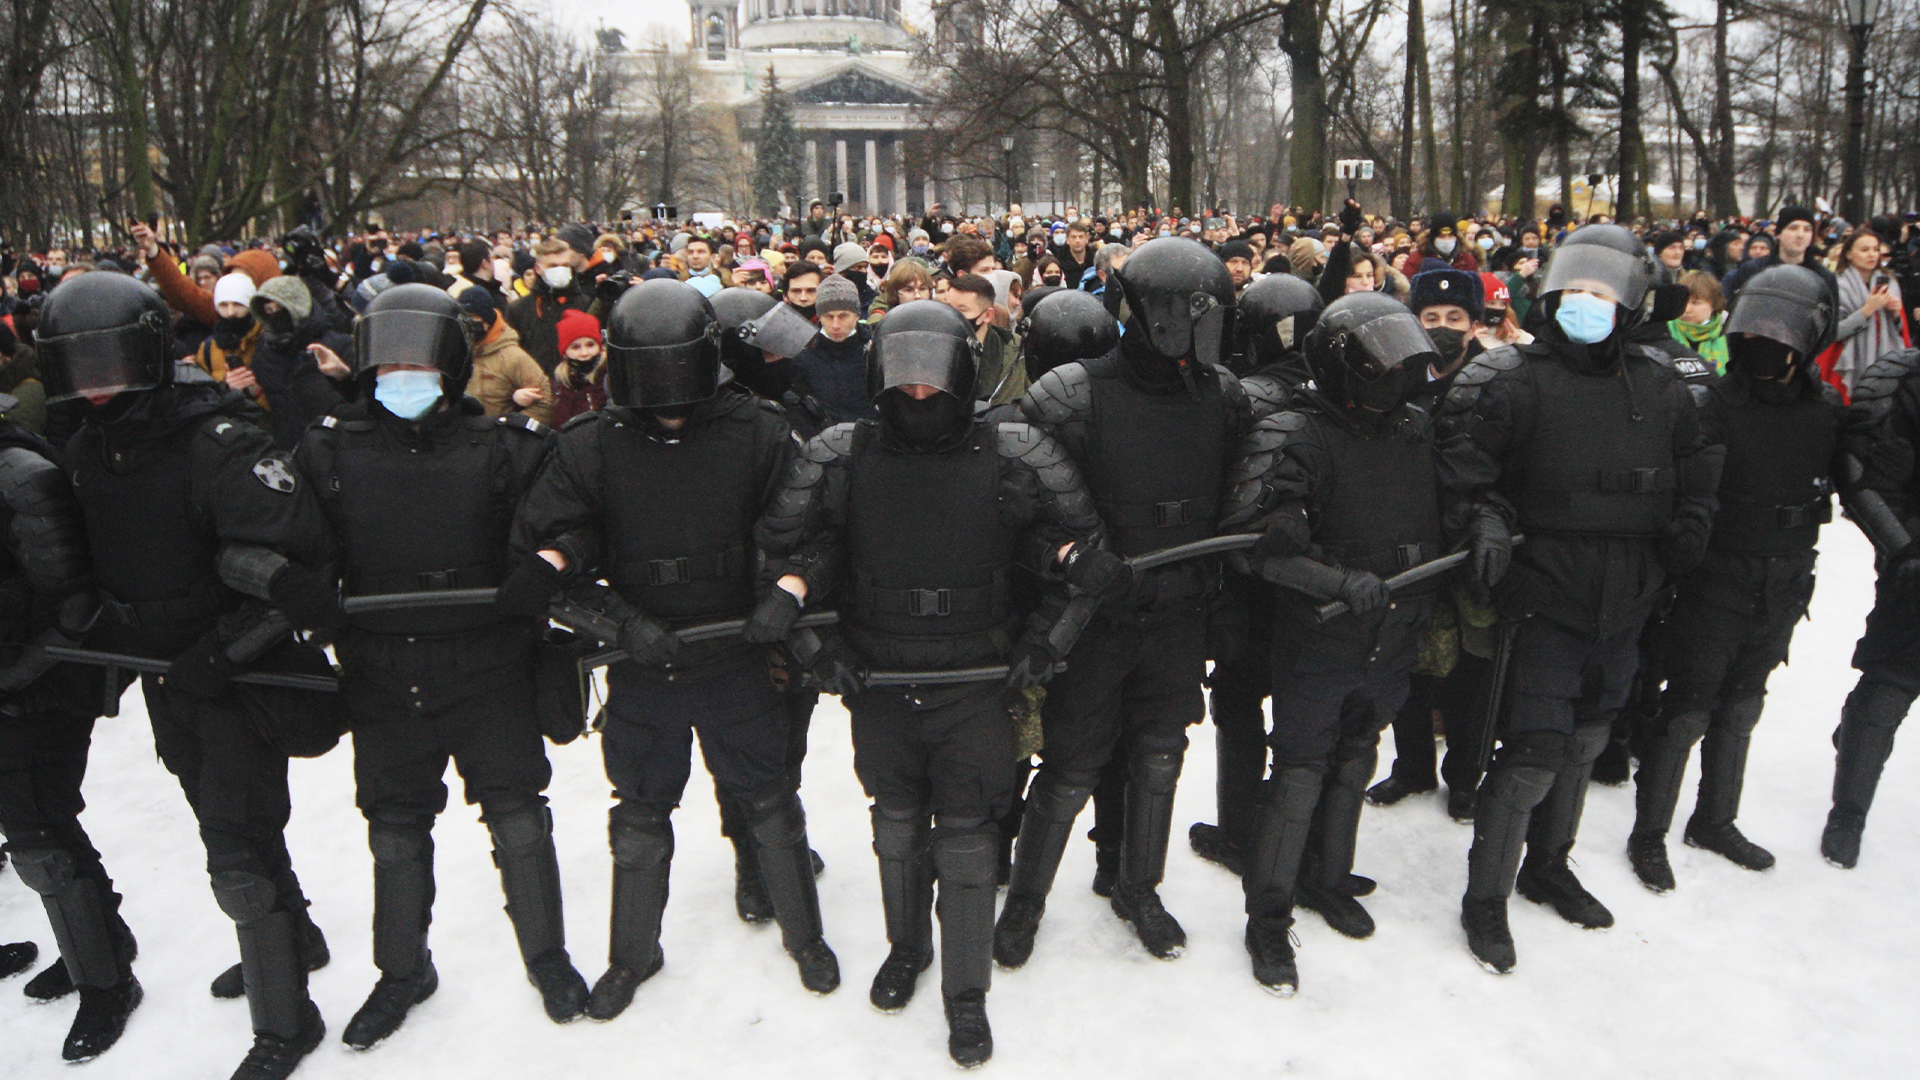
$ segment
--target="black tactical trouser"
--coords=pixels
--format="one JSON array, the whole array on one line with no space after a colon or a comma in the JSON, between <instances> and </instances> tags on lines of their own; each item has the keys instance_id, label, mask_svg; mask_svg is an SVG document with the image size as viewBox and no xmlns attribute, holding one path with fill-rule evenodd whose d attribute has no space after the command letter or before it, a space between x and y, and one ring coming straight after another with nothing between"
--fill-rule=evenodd
<instances>
[{"instance_id":1,"label":"black tactical trouser","mask_svg":"<svg viewBox=\"0 0 1920 1080\"><path fill-rule=\"evenodd\" d=\"M789 784L796 790L801 786L804 762L807 753L811 719L820 695L814 691L790 690L779 693L787 713L786 770ZM747 836L746 811L737 798L731 795L716 774L714 778L714 790L721 821L721 834L729 839L744 840Z\"/></svg>"},{"instance_id":2,"label":"black tactical trouser","mask_svg":"<svg viewBox=\"0 0 1920 1080\"><path fill-rule=\"evenodd\" d=\"M1272 650L1273 730L1269 738L1276 766L1317 765L1362 754L1374 756L1379 734L1400 711L1408 695L1409 676L1418 658L1419 630L1431 612L1431 599L1398 600L1391 608L1362 616L1344 615L1322 626L1315 622L1311 610L1299 603L1283 602L1276 616Z\"/></svg>"},{"instance_id":3,"label":"black tactical trouser","mask_svg":"<svg viewBox=\"0 0 1920 1080\"><path fill-rule=\"evenodd\" d=\"M1183 754L1187 743L1186 729L1206 716L1201 683L1205 673L1205 614L1197 608L1140 614L1136 619L1095 618L1076 643L1065 670L1050 683L1042 714L1044 745L1040 772L1070 779L1077 786L1093 787L1116 751Z\"/></svg>"},{"instance_id":4,"label":"black tactical trouser","mask_svg":"<svg viewBox=\"0 0 1920 1080\"><path fill-rule=\"evenodd\" d=\"M1209 678L1209 709L1215 728L1216 772L1216 821L1226 841L1243 848L1250 836L1258 791L1266 769L1267 747L1267 717L1262 703L1272 693L1270 622L1250 634L1245 654L1225 662L1216 661ZM1096 829L1099 825L1100 791L1095 790Z\"/></svg>"},{"instance_id":5,"label":"black tactical trouser","mask_svg":"<svg viewBox=\"0 0 1920 1080\"><path fill-rule=\"evenodd\" d=\"M897 948L928 950L932 939L927 907L932 897L930 882L938 880L943 995L989 990L999 822L1016 802L1021 777L1004 683L995 682L917 689L872 688L845 700L851 717L856 773L871 800L875 852L879 858L889 941Z\"/></svg>"},{"instance_id":6,"label":"black tactical trouser","mask_svg":"<svg viewBox=\"0 0 1920 1080\"><path fill-rule=\"evenodd\" d=\"M660 679L628 662L609 667L609 690L602 746L607 775L619 799L669 810L678 805L691 775L691 753L696 729L704 761L719 789L739 801L784 784L790 777L791 741L794 731L791 697L775 690L760 663L747 664L688 678Z\"/></svg>"},{"instance_id":7,"label":"black tactical trouser","mask_svg":"<svg viewBox=\"0 0 1920 1080\"><path fill-rule=\"evenodd\" d=\"M14 853L29 847L61 849L71 858L73 877L95 881L109 911L117 911L120 900L93 844L77 818L84 806L81 789L87 766L93 718L54 712L18 717L0 717L0 828Z\"/></svg>"}]
</instances>

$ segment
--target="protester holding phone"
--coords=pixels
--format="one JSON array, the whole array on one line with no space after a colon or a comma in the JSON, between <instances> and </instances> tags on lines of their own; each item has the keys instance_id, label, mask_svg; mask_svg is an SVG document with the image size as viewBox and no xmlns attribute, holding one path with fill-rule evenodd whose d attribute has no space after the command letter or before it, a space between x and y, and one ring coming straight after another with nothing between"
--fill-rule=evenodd
<instances>
[{"instance_id":1,"label":"protester holding phone","mask_svg":"<svg viewBox=\"0 0 1920 1080\"><path fill-rule=\"evenodd\" d=\"M1883 354L1912 344L1901 289L1893 274L1882 265L1886 251L1885 242L1871 229L1862 228L1849 235L1842 243L1837 276L1840 318L1835 332L1835 344L1820 355L1822 376L1849 396L1860 373Z\"/></svg>"}]
</instances>

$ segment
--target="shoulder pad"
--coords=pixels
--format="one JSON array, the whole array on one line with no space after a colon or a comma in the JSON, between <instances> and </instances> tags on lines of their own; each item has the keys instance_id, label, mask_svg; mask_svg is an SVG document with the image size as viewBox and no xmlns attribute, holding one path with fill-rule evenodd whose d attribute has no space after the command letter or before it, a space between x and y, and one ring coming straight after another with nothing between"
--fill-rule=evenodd
<instances>
[{"instance_id":1,"label":"shoulder pad","mask_svg":"<svg viewBox=\"0 0 1920 1080\"><path fill-rule=\"evenodd\" d=\"M1306 414L1294 411L1282 411L1259 421L1242 441L1238 451L1238 458L1229 481L1229 488L1264 477L1286 445L1301 439L1305 431L1312 423L1312 418Z\"/></svg>"},{"instance_id":2,"label":"shoulder pad","mask_svg":"<svg viewBox=\"0 0 1920 1080\"><path fill-rule=\"evenodd\" d=\"M1822 380L1819 384L1819 392L1821 400L1825 403L1836 408L1844 409L1845 405L1838 389L1831 384Z\"/></svg>"},{"instance_id":3,"label":"shoulder pad","mask_svg":"<svg viewBox=\"0 0 1920 1080\"><path fill-rule=\"evenodd\" d=\"M1213 373L1219 384L1223 396L1231 403L1244 405L1248 401L1248 396L1238 377L1225 367L1217 364L1213 366Z\"/></svg>"},{"instance_id":4,"label":"shoulder pad","mask_svg":"<svg viewBox=\"0 0 1920 1080\"><path fill-rule=\"evenodd\" d=\"M536 436L546 436L553 432L551 427L524 413L514 413L501 416L493 420L496 426L525 431Z\"/></svg>"},{"instance_id":5,"label":"shoulder pad","mask_svg":"<svg viewBox=\"0 0 1920 1080\"><path fill-rule=\"evenodd\" d=\"M1030 387L1022 407L1027 416L1035 422L1048 425L1061 423L1091 409L1092 401L1091 377L1084 364L1073 362L1056 367L1045 373Z\"/></svg>"},{"instance_id":6,"label":"shoulder pad","mask_svg":"<svg viewBox=\"0 0 1920 1080\"><path fill-rule=\"evenodd\" d=\"M1678 374L1679 370L1677 362L1674 357L1667 353L1648 345L1638 344L1629 344L1624 347L1634 354L1670 372Z\"/></svg>"},{"instance_id":7,"label":"shoulder pad","mask_svg":"<svg viewBox=\"0 0 1920 1080\"><path fill-rule=\"evenodd\" d=\"M808 460L824 464L853 455L855 434L857 425L853 422L845 422L826 429L807 443L802 454Z\"/></svg>"},{"instance_id":8,"label":"shoulder pad","mask_svg":"<svg viewBox=\"0 0 1920 1080\"><path fill-rule=\"evenodd\" d=\"M785 418L786 410L782 404L771 399L762 397L758 395L751 395L752 404L763 411Z\"/></svg>"},{"instance_id":9,"label":"shoulder pad","mask_svg":"<svg viewBox=\"0 0 1920 1080\"><path fill-rule=\"evenodd\" d=\"M598 410L594 410L576 415L565 422L559 429L563 432L570 431L589 423L596 422L603 418L604 414Z\"/></svg>"},{"instance_id":10,"label":"shoulder pad","mask_svg":"<svg viewBox=\"0 0 1920 1080\"><path fill-rule=\"evenodd\" d=\"M1872 363L1859 377L1852 391L1850 410L1856 423L1876 421L1891 412L1895 393L1900 385L1920 368L1920 349L1907 348L1886 353Z\"/></svg>"},{"instance_id":11,"label":"shoulder pad","mask_svg":"<svg viewBox=\"0 0 1920 1080\"><path fill-rule=\"evenodd\" d=\"M1440 411L1447 413L1465 412L1473 407L1485 385L1504 373L1518 370L1528 361L1524 347L1505 345L1473 357L1455 376Z\"/></svg>"},{"instance_id":12,"label":"shoulder pad","mask_svg":"<svg viewBox=\"0 0 1920 1080\"><path fill-rule=\"evenodd\" d=\"M17 513L39 514L48 497L58 497L66 484L66 478L58 466L43 455L26 447L10 446L0 450L0 500Z\"/></svg>"},{"instance_id":13,"label":"shoulder pad","mask_svg":"<svg viewBox=\"0 0 1920 1080\"><path fill-rule=\"evenodd\" d=\"M1257 374L1240 379L1239 383L1249 402L1256 420L1261 420L1287 408L1292 398L1291 388L1278 376L1271 374Z\"/></svg>"},{"instance_id":14,"label":"shoulder pad","mask_svg":"<svg viewBox=\"0 0 1920 1080\"><path fill-rule=\"evenodd\" d=\"M1070 457L1062 446L1039 429L1024 422L1004 422L996 425L997 451L1003 459L1017 461L1033 472L1049 490L1059 492L1079 487L1076 471Z\"/></svg>"}]
</instances>

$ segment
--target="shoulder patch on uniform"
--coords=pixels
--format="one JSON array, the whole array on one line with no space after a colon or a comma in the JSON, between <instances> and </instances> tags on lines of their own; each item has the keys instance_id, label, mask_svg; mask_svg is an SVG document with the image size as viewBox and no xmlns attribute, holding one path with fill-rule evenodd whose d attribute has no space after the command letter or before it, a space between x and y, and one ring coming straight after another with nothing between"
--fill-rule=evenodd
<instances>
[{"instance_id":1,"label":"shoulder patch on uniform","mask_svg":"<svg viewBox=\"0 0 1920 1080\"><path fill-rule=\"evenodd\" d=\"M202 428L203 432L217 441L228 442L245 433L247 425L231 418L220 418L208 421Z\"/></svg>"},{"instance_id":2,"label":"shoulder patch on uniform","mask_svg":"<svg viewBox=\"0 0 1920 1080\"><path fill-rule=\"evenodd\" d=\"M272 490L285 494L291 494L297 487L296 477L286 461L276 456L270 456L261 459L254 464L252 471L256 478L265 486Z\"/></svg>"},{"instance_id":3,"label":"shoulder patch on uniform","mask_svg":"<svg viewBox=\"0 0 1920 1080\"><path fill-rule=\"evenodd\" d=\"M515 413L501 416L496 419L496 425L523 429L534 434L544 434L550 430L549 426L523 413Z\"/></svg>"},{"instance_id":4,"label":"shoulder patch on uniform","mask_svg":"<svg viewBox=\"0 0 1920 1080\"><path fill-rule=\"evenodd\" d=\"M324 415L317 422L320 427L328 429L333 429L337 427L339 423L337 418L331 415Z\"/></svg>"}]
</instances>

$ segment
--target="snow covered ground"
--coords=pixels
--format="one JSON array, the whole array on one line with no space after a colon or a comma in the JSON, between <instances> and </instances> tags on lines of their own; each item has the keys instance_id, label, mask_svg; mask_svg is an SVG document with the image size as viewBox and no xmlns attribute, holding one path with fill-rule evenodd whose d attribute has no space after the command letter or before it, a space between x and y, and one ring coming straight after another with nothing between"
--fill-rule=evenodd
<instances>
[{"instance_id":1,"label":"snow covered ground","mask_svg":"<svg viewBox=\"0 0 1920 1080\"><path fill-rule=\"evenodd\" d=\"M998 976L989 1003L998 1048L989 1072L1024 1077L1219 1075L1562 1077L1892 1077L1920 1072L1913 966L1920 953L1912 887L1920 872L1920 758L1909 745L1893 756L1856 871L1829 868L1817 852L1833 765L1829 736L1853 676L1847 660L1871 599L1868 547L1849 524L1827 529L1823 581L1755 741L1742 826L1780 858L1774 870L1757 875L1671 840L1679 890L1656 897L1634 881L1622 849L1632 816L1632 789L1594 787L1576 857L1581 878L1618 916L1612 931L1585 932L1517 896L1511 913L1521 964L1511 977L1489 976L1469 958L1457 920L1470 830L1447 819L1439 794L1366 814L1357 869L1380 879L1373 940L1347 941L1305 912L1298 928L1302 991L1290 1001L1264 994L1247 974L1237 881L1186 850L1186 823L1213 819L1211 727L1194 728L1164 897L1191 937L1186 956L1170 963L1152 960L1089 888L1093 845L1073 843L1030 965ZM335 958L312 982L330 1034L297 1077L889 1077L947 1075L937 966L905 1014L881 1016L866 1004L867 983L886 951L866 810L853 774L844 713L828 698L815 718L805 791L813 841L829 867L820 882L828 939L840 955L845 985L826 999L804 993L772 927L746 927L733 916L731 858L700 772L677 819L679 846L663 938L668 962L616 1023L551 1025L523 977L475 809L456 804L437 828L439 894L433 940L442 986L393 1039L365 1054L346 1050L337 1035L376 978L370 957L371 865L352 795L349 749L294 764L295 808L289 843ZM0 1076L227 1077L250 1042L245 1004L212 1000L206 983L237 956L230 924L211 901L194 826L175 784L156 761L136 691L121 717L98 725L85 820L126 898L147 997L118 1047L77 1074L56 1073L73 1000L41 1007L19 996L20 977L0 987ZM594 740L555 750L555 800L573 956L590 982L604 969L609 869L603 826L608 796ZM0 886L0 940L35 939L48 959L55 951L38 899L9 875Z\"/></svg>"}]
</instances>

